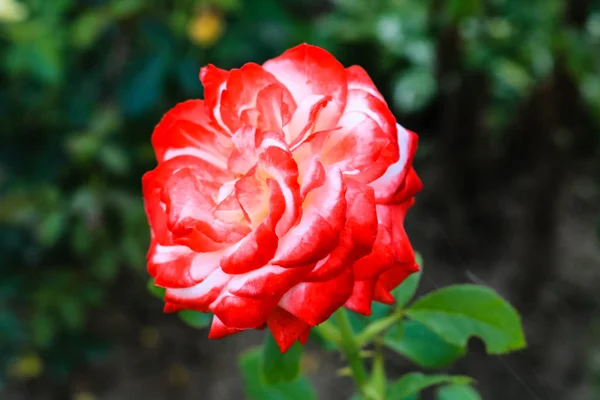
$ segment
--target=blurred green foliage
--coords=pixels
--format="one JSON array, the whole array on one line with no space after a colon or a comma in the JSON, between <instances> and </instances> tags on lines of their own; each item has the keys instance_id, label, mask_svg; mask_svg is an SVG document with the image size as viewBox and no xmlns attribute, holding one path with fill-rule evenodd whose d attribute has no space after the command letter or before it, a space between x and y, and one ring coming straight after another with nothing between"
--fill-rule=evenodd
<instances>
[{"instance_id":1,"label":"blurred green foliage","mask_svg":"<svg viewBox=\"0 0 600 400\"><path fill-rule=\"evenodd\" d=\"M365 66L398 114L408 116L426 111L439 95L455 90L458 71L477 71L491 80L493 94L485 110L487 132L500 143L503 129L516 121L518 107L538 86L542 85L559 62L565 66L591 116L600 124L600 1L588 1L583 14L570 17L568 1L550 0L329 0L260 0L260 6L249 0L183 0L150 2L141 0L0 0L0 119L2 130L0 153L0 369L17 377L34 377L44 372L65 376L78 363L91 361L102 354L103 344L97 341L90 326L90 312L107 304L109 298L133 284L130 277L144 274L148 233L140 192L140 176L155 165L149 135L163 113L178 101L203 95L197 74L201 66L210 62L227 69L250 61L261 62L302 41L328 48L346 64L359 63ZM451 61L459 67L444 74L440 65L446 45L440 38L449 30L460 43Z\"/></svg>"}]
</instances>

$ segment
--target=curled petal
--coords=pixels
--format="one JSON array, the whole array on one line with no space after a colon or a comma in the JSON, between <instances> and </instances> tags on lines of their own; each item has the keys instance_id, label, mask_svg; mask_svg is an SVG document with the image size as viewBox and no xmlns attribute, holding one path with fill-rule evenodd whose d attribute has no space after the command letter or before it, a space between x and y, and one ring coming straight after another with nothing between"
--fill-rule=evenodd
<instances>
[{"instance_id":1,"label":"curled petal","mask_svg":"<svg viewBox=\"0 0 600 400\"><path fill-rule=\"evenodd\" d=\"M266 87L259 92L256 101L256 121L253 125L262 131L273 131L278 132L282 131L283 127L289 123L296 108L295 102L285 87L278 83L272 84ZM250 116L242 119L243 123L251 123Z\"/></svg>"},{"instance_id":2,"label":"curled petal","mask_svg":"<svg viewBox=\"0 0 600 400\"><path fill-rule=\"evenodd\" d=\"M227 155L231 147L231 140L211 120L206 111L204 100L190 100L179 104L167 113L156 127L152 136L152 142L158 161L162 162L181 155L189 155L199 158L214 167L221 170L226 169Z\"/></svg>"},{"instance_id":3,"label":"curled petal","mask_svg":"<svg viewBox=\"0 0 600 400\"><path fill-rule=\"evenodd\" d=\"M266 62L263 67L288 88L296 103L299 104L310 95L318 95L331 96L332 100L322 112L315 130L328 129L335 125L342 113L346 103L347 91L348 91L346 73L343 66L327 51L311 45L302 44L287 51L280 56Z\"/></svg>"},{"instance_id":4,"label":"curled petal","mask_svg":"<svg viewBox=\"0 0 600 400\"><path fill-rule=\"evenodd\" d=\"M288 290L302 281L312 269L311 265L303 267L291 268L285 268L274 265L268 265L259 269L234 277L228 287L230 292L238 296L260 298L264 297L279 298Z\"/></svg>"},{"instance_id":5,"label":"curled petal","mask_svg":"<svg viewBox=\"0 0 600 400\"><path fill-rule=\"evenodd\" d=\"M308 139L309 136L317 129L319 117L325 115L323 112L332 100L331 96L317 95L310 95L302 101L291 118L290 124L286 128L286 139L292 150ZM326 123L321 125L330 125Z\"/></svg>"},{"instance_id":6,"label":"curled petal","mask_svg":"<svg viewBox=\"0 0 600 400\"><path fill-rule=\"evenodd\" d=\"M211 117L211 118L223 131L223 132L231 134L231 130L223 121L220 104L223 91L226 89L227 80L229 76L229 72L225 70L218 68L211 64L201 68L200 77L204 90L205 104L207 112Z\"/></svg>"},{"instance_id":7,"label":"curled petal","mask_svg":"<svg viewBox=\"0 0 600 400\"><path fill-rule=\"evenodd\" d=\"M352 270L348 267L343 273L328 281L322 282L303 282L291 289L283 296L279 302L279 306L311 326L314 326L323 322L329 318L333 312L343 305L352 294L354 281Z\"/></svg>"},{"instance_id":8,"label":"curled petal","mask_svg":"<svg viewBox=\"0 0 600 400\"><path fill-rule=\"evenodd\" d=\"M259 327L265 323L267 318L276 306L278 299L270 298L263 298L259 299L248 297L239 297L228 292L223 292L210 306L210 310L227 326L231 328L242 329L251 329Z\"/></svg>"},{"instance_id":9,"label":"curled petal","mask_svg":"<svg viewBox=\"0 0 600 400\"><path fill-rule=\"evenodd\" d=\"M209 333L209 339L220 339L241 332L241 330L227 327L217 316L213 316L211 327Z\"/></svg>"},{"instance_id":10,"label":"curled petal","mask_svg":"<svg viewBox=\"0 0 600 400\"><path fill-rule=\"evenodd\" d=\"M272 334L282 353L285 353L296 341L304 338L310 330L310 326L305 322L297 318L293 315L278 307L268 316L267 324Z\"/></svg>"},{"instance_id":11,"label":"curled petal","mask_svg":"<svg viewBox=\"0 0 600 400\"><path fill-rule=\"evenodd\" d=\"M346 210L346 220L344 229L340 237L339 245L325 258L319 261L314 269L305 280L318 281L328 280L340 273L341 269L346 268L362 257L370 253L377 235L378 225L373 190L369 186L350 179L345 179L347 189L345 195L347 205Z\"/></svg>"},{"instance_id":12,"label":"curled petal","mask_svg":"<svg viewBox=\"0 0 600 400\"><path fill-rule=\"evenodd\" d=\"M369 280L357 281L354 282L352 294L345 304L345 307L355 312L368 316L372 314L371 307L373 299L376 280Z\"/></svg>"},{"instance_id":13,"label":"curled petal","mask_svg":"<svg viewBox=\"0 0 600 400\"><path fill-rule=\"evenodd\" d=\"M338 245L340 235L345 223L346 203L345 197L346 188L340 171L333 170L329 172L325 185L310 192L304 203L304 211L298 224L292 228L281 238L279 247L271 264L287 267L307 264L318 261L324 257Z\"/></svg>"},{"instance_id":14,"label":"curled petal","mask_svg":"<svg viewBox=\"0 0 600 400\"><path fill-rule=\"evenodd\" d=\"M285 202L285 210L276 226L276 233L280 237L287 232L292 225L295 224L300 214L300 189L298 181L298 170L297 165L290 152L279 147L275 146L268 146L259 154L259 166L265 173L269 177L275 180L279 186Z\"/></svg>"},{"instance_id":15,"label":"curled petal","mask_svg":"<svg viewBox=\"0 0 600 400\"><path fill-rule=\"evenodd\" d=\"M376 122L364 113L360 112L351 112L343 115L339 122L340 129L330 132L322 145L321 151L323 163L329 166L338 168L343 172L362 182L366 183L383 174L388 165L375 163L380 159L382 152L390 142L388 135L384 132Z\"/></svg>"},{"instance_id":16,"label":"curled petal","mask_svg":"<svg viewBox=\"0 0 600 400\"><path fill-rule=\"evenodd\" d=\"M192 286L183 288L167 288L165 295L165 301L175 305L202 312L207 312L211 311L209 307L220 295L222 291L227 285L231 279L231 276L225 273L218 267L201 282Z\"/></svg>"},{"instance_id":17,"label":"curled petal","mask_svg":"<svg viewBox=\"0 0 600 400\"><path fill-rule=\"evenodd\" d=\"M277 248L278 238L273 229L267 223L262 223L246 237L226 251L221 261L221 266L224 272L231 274L239 274L254 270L267 264L271 259Z\"/></svg>"},{"instance_id":18,"label":"curled petal","mask_svg":"<svg viewBox=\"0 0 600 400\"><path fill-rule=\"evenodd\" d=\"M376 300L385 303L390 304L388 301L391 294L390 292L404 281L411 274L419 271L419 265L413 262L413 263L400 264L386 271L379 276L376 286Z\"/></svg>"},{"instance_id":19,"label":"curled petal","mask_svg":"<svg viewBox=\"0 0 600 400\"><path fill-rule=\"evenodd\" d=\"M248 125L241 128L233 135L232 140L234 147L228 159L228 164L227 168L231 171L240 174L244 174L254 166L258 160L256 148L256 128Z\"/></svg>"},{"instance_id":20,"label":"curled petal","mask_svg":"<svg viewBox=\"0 0 600 400\"><path fill-rule=\"evenodd\" d=\"M191 286L205 279L219 266L221 255L221 251L205 253L198 253L185 246L178 245L172 246L163 246L157 244L151 247L148 256L148 266L151 276L155 277L155 284L162 287L183 288Z\"/></svg>"},{"instance_id":21,"label":"curled petal","mask_svg":"<svg viewBox=\"0 0 600 400\"><path fill-rule=\"evenodd\" d=\"M219 188L211 182L199 180L189 168L183 168L173 174L166 183L161 198L165 205L169 230L177 237L185 237L199 232L215 242L235 243L251 231L243 221L223 221L216 218L213 210L216 206L214 199Z\"/></svg>"},{"instance_id":22,"label":"curled petal","mask_svg":"<svg viewBox=\"0 0 600 400\"><path fill-rule=\"evenodd\" d=\"M385 103L385 100L374 84L366 71L362 67L355 65L350 67L346 68L346 72L348 85L348 89L351 90L357 89L366 92Z\"/></svg>"},{"instance_id":23,"label":"curled petal","mask_svg":"<svg viewBox=\"0 0 600 400\"><path fill-rule=\"evenodd\" d=\"M383 175L369 184L374 188L376 199L379 204L386 204L392 199L402 185L412 165L418 142L418 136L414 133L405 129L397 124L398 140L400 156L397 162L390 166Z\"/></svg>"},{"instance_id":24,"label":"curled petal","mask_svg":"<svg viewBox=\"0 0 600 400\"><path fill-rule=\"evenodd\" d=\"M225 88L222 93L220 100L220 110L223 121L233 133L241 127L243 122L255 124L259 113L257 109L257 103L258 95L266 88L270 86L278 92L271 91L270 94L277 96L279 93L279 99L275 98L269 99L274 101L280 100L278 110L269 109L261 110L270 113L278 111L281 115L282 107L289 109L295 106L293 99L287 88L279 83L275 77L258 65L253 63L248 63L241 68L230 71ZM266 105L269 93L265 92L262 97L262 106ZM256 113L248 112L256 109ZM281 105L285 102L285 106Z\"/></svg>"},{"instance_id":25,"label":"curled petal","mask_svg":"<svg viewBox=\"0 0 600 400\"><path fill-rule=\"evenodd\" d=\"M309 192L321 186L325 183L326 177L326 172L324 167L318 157L312 157L307 164L306 169L302 174L300 179L301 183L301 197L304 199Z\"/></svg>"}]
</instances>

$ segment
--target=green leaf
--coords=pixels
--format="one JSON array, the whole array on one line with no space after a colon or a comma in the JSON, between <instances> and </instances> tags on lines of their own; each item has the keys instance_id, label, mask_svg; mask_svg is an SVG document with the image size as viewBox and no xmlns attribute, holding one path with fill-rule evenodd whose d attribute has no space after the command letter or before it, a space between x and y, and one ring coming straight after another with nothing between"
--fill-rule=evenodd
<instances>
[{"instance_id":1,"label":"green leaf","mask_svg":"<svg viewBox=\"0 0 600 400\"><path fill-rule=\"evenodd\" d=\"M395 104L402 112L409 113L418 111L428 104L435 94L437 89L435 77L429 68L415 67L409 69L397 78L394 86L393 97Z\"/></svg>"},{"instance_id":2,"label":"green leaf","mask_svg":"<svg viewBox=\"0 0 600 400\"><path fill-rule=\"evenodd\" d=\"M140 11L145 5L145 2L142 0L112 0L109 4L108 8L113 17L122 18L126 18L134 15Z\"/></svg>"},{"instance_id":3,"label":"green leaf","mask_svg":"<svg viewBox=\"0 0 600 400\"><path fill-rule=\"evenodd\" d=\"M150 293L156 297L162 299L164 299L166 289L155 285L154 280L154 278L152 278L148 280L147 287Z\"/></svg>"},{"instance_id":4,"label":"green leaf","mask_svg":"<svg viewBox=\"0 0 600 400\"><path fill-rule=\"evenodd\" d=\"M72 27L71 35L71 39L76 47L82 49L86 49L93 45L111 22L110 17L103 10L97 9L82 14L75 22Z\"/></svg>"},{"instance_id":5,"label":"green leaf","mask_svg":"<svg viewBox=\"0 0 600 400\"><path fill-rule=\"evenodd\" d=\"M454 384L443 386L437 390L437 400L482 400L482 398L475 388L469 385L463 384Z\"/></svg>"},{"instance_id":6,"label":"green leaf","mask_svg":"<svg viewBox=\"0 0 600 400\"><path fill-rule=\"evenodd\" d=\"M263 346L262 363L262 369L263 377L266 383L271 384L290 381L294 380L298 375L300 371L300 362L303 352L303 348L301 344L297 342L285 353L281 352L276 342L271 333L267 332Z\"/></svg>"},{"instance_id":7,"label":"green leaf","mask_svg":"<svg viewBox=\"0 0 600 400\"><path fill-rule=\"evenodd\" d=\"M195 328L199 328L200 329L209 326L212 320L212 315L208 313L203 313L195 311L189 310L183 310L178 313L181 320L187 324Z\"/></svg>"},{"instance_id":8,"label":"green leaf","mask_svg":"<svg viewBox=\"0 0 600 400\"><path fill-rule=\"evenodd\" d=\"M403 400L408 397L414 395L431 386L447 383L466 384L471 382L472 378L465 376L456 376L439 374L437 375L427 375L417 372L409 373L403 376L389 387L387 400Z\"/></svg>"},{"instance_id":9,"label":"green leaf","mask_svg":"<svg viewBox=\"0 0 600 400\"><path fill-rule=\"evenodd\" d=\"M417 365L423 368L441 368L446 367L465 354L465 348L449 344L421 323L411 320L402 322L403 327L402 334L399 338L395 338L391 330L384 336L384 344L391 349L402 355Z\"/></svg>"},{"instance_id":10,"label":"green leaf","mask_svg":"<svg viewBox=\"0 0 600 400\"><path fill-rule=\"evenodd\" d=\"M423 263L421 255L417 253L416 256L416 262L420 267L420 271L412 274L402 282L403 283L393 290L392 293L396 300L397 307L402 308L413 298L417 290L423 270Z\"/></svg>"},{"instance_id":11,"label":"green leaf","mask_svg":"<svg viewBox=\"0 0 600 400\"><path fill-rule=\"evenodd\" d=\"M516 310L491 289L476 285L467 284L452 286L435 291L417 300L406 312L407 317L422 323L449 343L461 347L465 347L470 337L475 336L480 338L485 343L487 352L491 354L501 354L520 349L526 346L520 318Z\"/></svg>"},{"instance_id":12,"label":"green leaf","mask_svg":"<svg viewBox=\"0 0 600 400\"><path fill-rule=\"evenodd\" d=\"M257 400L317 400L316 394L308 379L301 376L290 382L283 382L270 385L265 382L261 370L261 355L262 353L260 349L251 349L243 354L240 358L240 366L242 373L245 393L248 399Z\"/></svg>"}]
</instances>

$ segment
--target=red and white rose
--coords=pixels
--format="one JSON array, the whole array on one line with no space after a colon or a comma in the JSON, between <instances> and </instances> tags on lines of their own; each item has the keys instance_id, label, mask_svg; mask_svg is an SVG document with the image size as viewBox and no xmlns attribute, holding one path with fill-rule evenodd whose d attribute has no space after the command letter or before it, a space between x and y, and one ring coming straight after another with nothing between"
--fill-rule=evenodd
<instances>
[{"instance_id":1,"label":"red and white rose","mask_svg":"<svg viewBox=\"0 0 600 400\"><path fill-rule=\"evenodd\" d=\"M316 46L300 45L261 65L250 63L229 72L210 65L201 69L200 78L205 89L205 99L182 102L167 113L156 127L152 139L159 166L143 176L143 194L152 236L147 266L157 285L166 288L165 312L190 309L214 314L209 337L218 338L248 329L268 327L283 352L296 341L305 342L312 327L325 321L341 306L369 316L372 301L393 303L390 291L417 269L414 253L404 229L404 216L422 185L412 166L418 136L397 124L385 101L365 71L356 65L345 69L330 53Z\"/></svg>"}]
</instances>

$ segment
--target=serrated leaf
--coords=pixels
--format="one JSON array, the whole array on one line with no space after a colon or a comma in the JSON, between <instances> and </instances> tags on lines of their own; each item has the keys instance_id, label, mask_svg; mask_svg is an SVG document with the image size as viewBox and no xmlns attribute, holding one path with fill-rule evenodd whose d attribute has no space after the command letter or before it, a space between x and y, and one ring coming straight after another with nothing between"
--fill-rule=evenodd
<instances>
[{"instance_id":1,"label":"serrated leaf","mask_svg":"<svg viewBox=\"0 0 600 400\"><path fill-rule=\"evenodd\" d=\"M201 329L206 327L210 325L212 320L212 315L207 313L203 313L191 310L183 310L178 313L181 320L192 327Z\"/></svg>"},{"instance_id":2,"label":"serrated leaf","mask_svg":"<svg viewBox=\"0 0 600 400\"><path fill-rule=\"evenodd\" d=\"M423 270L423 263L422 258L420 254L416 253L416 263L420 266L420 270L412 274L408 277L396 288L392 292L392 293L396 300L397 307L401 308L405 306L414 296L417 290Z\"/></svg>"},{"instance_id":3,"label":"serrated leaf","mask_svg":"<svg viewBox=\"0 0 600 400\"><path fill-rule=\"evenodd\" d=\"M403 321L403 327L402 334L398 337L395 336L393 331L389 331L384 338L384 344L391 349L397 352L422 368L441 368L446 367L465 354L465 348L453 345L448 343L435 333L419 322L418 321Z\"/></svg>"},{"instance_id":4,"label":"serrated leaf","mask_svg":"<svg viewBox=\"0 0 600 400\"><path fill-rule=\"evenodd\" d=\"M292 381L297 377L300 371L300 362L303 352L303 348L301 344L297 342L285 353L281 352L275 340L270 332L266 332L265 339L263 346L262 363L262 372L265 382L269 384Z\"/></svg>"},{"instance_id":5,"label":"serrated leaf","mask_svg":"<svg viewBox=\"0 0 600 400\"><path fill-rule=\"evenodd\" d=\"M166 289L155 285L154 280L154 278L150 278L152 279L149 279L147 284L147 288L152 295L158 298L163 299L164 299Z\"/></svg>"},{"instance_id":6,"label":"serrated leaf","mask_svg":"<svg viewBox=\"0 0 600 400\"><path fill-rule=\"evenodd\" d=\"M520 349L526 346L525 340L519 315L515 309L493 290L482 286L466 284L452 286L437 290L419 299L406 311L406 315L413 320L420 322L449 343L461 347L465 347L469 339L474 336L480 338L485 344L488 354L501 354Z\"/></svg>"},{"instance_id":7,"label":"serrated leaf","mask_svg":"<svg viewBox=\"0 0 600 400\"><path fill-rule=\"evenodd\" d=\"M475 388L469 385L463 384L453 384L440 387L437 392L437 400L482 400L482 398Z\"/></svg>"},{"instance_id":8,"label":"serrated leaf","mask_svg":"<svg viewBox=\"0 0 600 400\"><path fill-rule=\"evenodd\" d=\"M307 378L301 376L290 382L285 382L269 385L265 383L261 371L261 357L262 353L260 349L252 349L241 355L239 363L242 373L245 393L248 399L255 400L317 400L315 391Z\"/></svg>"},{"instance_id":9,"label":"serrated leaf","mask_svg":"<svg viewBox=\"0 0 600 400\"><path fill-rule=\"evenodd\" d=\"M442 375L444 374L431 375L427 375L417 372L413 373L409 373L403 376L389 387L387 400L403 400L409 396L413 396L425 389L432 386L447 383L466 384L472 381L472 378L466 376Z\"/></svg>"}]
</instances>

